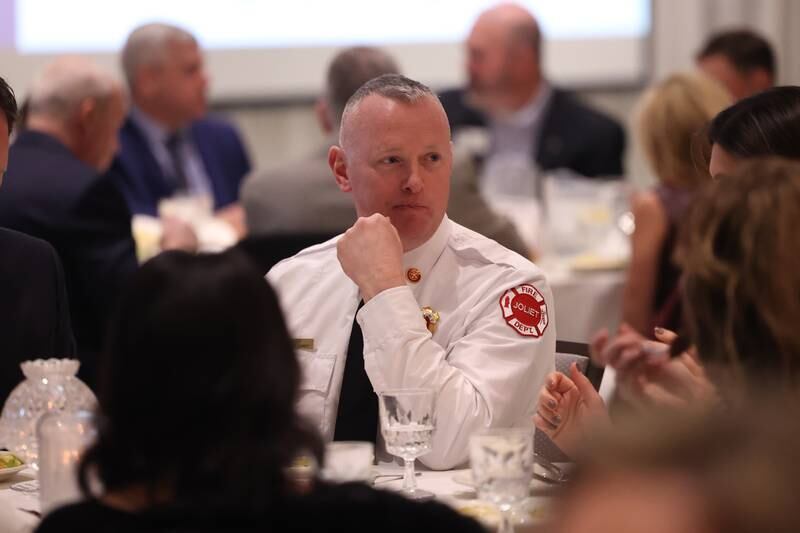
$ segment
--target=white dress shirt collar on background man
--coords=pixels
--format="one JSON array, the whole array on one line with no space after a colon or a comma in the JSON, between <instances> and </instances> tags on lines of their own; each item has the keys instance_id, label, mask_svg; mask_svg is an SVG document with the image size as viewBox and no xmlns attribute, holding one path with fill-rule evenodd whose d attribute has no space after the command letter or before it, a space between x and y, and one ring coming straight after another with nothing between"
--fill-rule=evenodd
<instances>
[{"instance_id":1,"label":"white dress shirt collar on background man","mask_svg":"<svg viewBox=\"0 0 800 533\"><path fill-rule=\"evenodd\" d=\"M376 393L391 388L431 388L437 391L436 424L432 451L419 460L431 469L453 468L467 463L469 437L477 430L488 427L530 426L536 403L536 394L548 373L553 371L556 334L552 293L542 272L526 259L494 242L445 218L431 238L421 246L403 255L404 269L416 268L421 276L416 283L407 278L406 285L382 291L364 305L356 318L363 332L365 369ZM325 440L332 440L351 329L360 298L359 289L342 270L337 257L337 238L305 250L275 266L266 276L278 293L290 333L298 342L297 354L304 370L298 410L316 424ZM441 316L432 334L427 327L420 308L428 306ZM512 315L513 303L526 304L530 315ZM518 321L517 317L536 326L535 334ZM518 296L527 289L530 295Z\"/></svg>"},{"instance_id":2,"label":"white dress shirt collar on background man","mask_svg":"<svg viewBox=\"0 0 800 533\"><path fill-rule=\"evenodd\" d=\"M488 152L481 181L481 191L488 196L522 196L533 197L538 196L538 170L535 163L536 158L535 147L537 146L546 110L552 96L552 87L543 81L541 86L530 102L518 110L505 116L490 119L488 128L490 139Z\"/></svg>"},{"instance_id":3,"label":"white dress shirt collar on background man","mask_svg":"<svg viewBox=\"0 0 800 533\"><path fill-rule=\"evenodd\" d=\"M131 118L144 134L149 147L164 175L168 177L175 176L175 171L172 160L166 145L167 140L170 136L170 132L163 126L133 105L130 112ZM180 132L178 150L183 166L185 177L187 181L188 193L192 195L212 194L211 182L206 171L201 155L191 139L188 130Z\"/></svg>"}]
</instances>

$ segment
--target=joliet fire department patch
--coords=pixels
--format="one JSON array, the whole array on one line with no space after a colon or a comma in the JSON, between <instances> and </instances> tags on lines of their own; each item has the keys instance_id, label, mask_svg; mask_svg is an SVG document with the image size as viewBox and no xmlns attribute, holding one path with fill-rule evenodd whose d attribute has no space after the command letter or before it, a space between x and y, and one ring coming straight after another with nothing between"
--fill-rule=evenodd
<instances>
[{"instance_id":1,"label":"joliet fire department patch","mask_svg":"<svg viewBox=\"0 0 800 533\"><path fill-rule=\"evenodd\" d=\"M500 304L503 316L507 324L523 336L539 337L544 334L549 321L546 302L540 292L530 284L523 284L507 291L500 297Z\"/></svg>"}]
</instances>

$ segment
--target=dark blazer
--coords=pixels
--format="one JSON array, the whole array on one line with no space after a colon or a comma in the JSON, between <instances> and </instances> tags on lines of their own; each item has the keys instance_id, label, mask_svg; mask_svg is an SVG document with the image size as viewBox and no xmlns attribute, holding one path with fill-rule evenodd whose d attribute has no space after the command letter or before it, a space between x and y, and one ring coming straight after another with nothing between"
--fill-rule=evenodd
<instances>
[{"instance_id":1,"label":"dark blazer","mask_svg":"<svg viewBox=\"0 0 800 533\"><path fill-rule=\"evenodd\" d=\"M4 402L14 387L24 379L18 364L29 359L56 357L73 357L75 353L75 344L72 333L63 271L55 250L46 242L12 230L0 228L0 253L4 259L0 263L0 357L0 405Z\"/></svg>"},{"instance_id":2,"label":"dark blazer","mask_svg":"<svg viewBox=\"0 0 800 533\"><path fill-rule=\"evenodd\" d=\"M587 177L620 177L623 172L623 154L625 147L625 133L620 124L613 119L581 102L570 92L554 87L551 98L544 114L538 146L531 148L536 155L536 162L542 170L569 169ZM452 133L465 126L487 127L487 120L480 112L465 103L463 88L441 92L440 99L447 113Z\"/></svg>"},{"instance_id":3,"label":"dark blazer","mask_svg":"<svg viewBox=\"0 0 800 533\"><path fill-rule=\"evenodd\" d=\"M165 177L140 128L128 117L119 134L120 148L112 168L112 174L117 180L132 213L140 213L156 216L159 199L174 195L174 185ZM210 181L216 210L237 201L241 182L250 169L250 162L239 135L234 127L219 119L205 118L194 122L189 128L189 133L199 153Z\"/></svg>"},{"instance_id":4,"label":"dark blazer","mask_svg":"<svg viewBox=\"0 0 800 533\"><path fill-rule=\"evenodd\" d=\"M124 284L137 267L134 241L131 232L131 215L121 194L113 182L79 160L54 137L35 131L23 131L10 149L7 174L0 192L0 226L8 227L48 241L57 251L63 264L70 305L71 316L81 364L81 375L91 387L94 381L95 359L103 341L106 324Z\"/></svg>"}]
</instances>

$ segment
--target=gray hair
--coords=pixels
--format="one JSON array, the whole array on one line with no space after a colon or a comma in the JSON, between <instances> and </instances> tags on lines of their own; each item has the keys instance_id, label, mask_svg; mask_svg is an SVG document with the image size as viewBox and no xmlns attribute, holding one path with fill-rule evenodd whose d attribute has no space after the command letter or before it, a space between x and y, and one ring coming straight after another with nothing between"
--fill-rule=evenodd
<instances>
[{"instance_id":1,"label":"gray hair","mask_svg":"<svg viewBox=\"0 0 800 533\"><path fill-rule=\"evenodd\" d=\"M432 98L441 106L439 99L431 89L423 84L399 74L385 74L370 80L364 84L349 98L343 112L341 121L342 125L346 124L350 116L355 112L362 101L369 96L376 95L393 100L408 103L414 103L424 98ZM344 127L340 132L340 145L344 145Z\"/></svg>"},{"instance_id":2,"label":"gray hair","mask_svg":"<svg viewBox=\"0 0 800 533\"><path fill-rule=\"evenodd\" d=\"M61 121L69 119L85 99L90 98L105 102L122 87L111 74L87 58L75 56L62 56L47 65L34 81L29 92L29 114L34 115L43 115Z\"/></svg>"},{"instance_id":3,"label":"gray hair","mask_svg":"<svg viewBox=\"0 0 800 533\"><path fill-rule=\"evenodd\" d=\"M168 44L186 42L197 43L195 37L187 31L179 27L161 23L150 23L134 29L128 37L121 53L122 68L129 87L132 89L138 69L142 66L150 66L159 64L164 60Z\"/></svg>"},{"instance_id":4,"label":"gray hair","mask_svg":"<svg viewBox=\"0 0 800 533\"><path fill-rule=\"evenodd\" d=\"M350 47L337 54L329 66L327 73L326 90L326 95L329 111L329 117L334 125L338 128L341 123L343 113L348 101L361 86L370 80L384 74L399 73L399 68L393 58L385 52L375 47Z\"/></svg>"}]
</instances>

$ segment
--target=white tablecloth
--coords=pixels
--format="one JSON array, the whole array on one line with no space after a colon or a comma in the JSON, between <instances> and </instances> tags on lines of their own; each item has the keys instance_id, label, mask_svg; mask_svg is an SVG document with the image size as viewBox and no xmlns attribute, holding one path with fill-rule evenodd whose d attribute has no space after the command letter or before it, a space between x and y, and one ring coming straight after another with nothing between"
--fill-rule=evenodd
<instances>
[{"instance_id":1,"label":"white tablecloth","mask_svg":"<svg viewBox=\"0 0 800 533\"><path fill-rule=\"evenodd\" d=\"M16 491L9 488L14 483L35 479L35 472L29 469L21 472L9 479L0 481L0 533L31 533L39 523L39 518L29 511L38 512L40 508L37 494Z\"/></svg>"},{"instance_id":2,"label":"white tablecloth","mask_svg":"<svg viewBox=\"0 0 800 533\"><path fill-rule=\"evenodd\" d=\"M618 327L621 315L622 291L625 279L625 270L574 271L569 268L565 263L546 258L538 263L545 273L553 290L557 335L559 340L587 343L598 330L605 327L612 331Z\"/></svg>"},{"instance_id":3,"label":"white tablecloth","mask_svg":"<svg viewBox=\"0 0 800 533\"><path fill-rule=\"evenodd\" d=\"M494 507L478 499L475 488L463 482L471 479L471 473L469 469L443 471L431 471L418 469L417 487L435 493L436 499L463 513L483 521L487 526L495 527L499 516ZM540 523L547 516L555 486L534 480L531 486L531 497L514 516L524 524L534 526ZM382 464L377 468L381 475L395 474L395 478L377 477L375 483L375 488L401 491L403 486L402 467L392 464Z\"/></svg>"}]
</instances>

